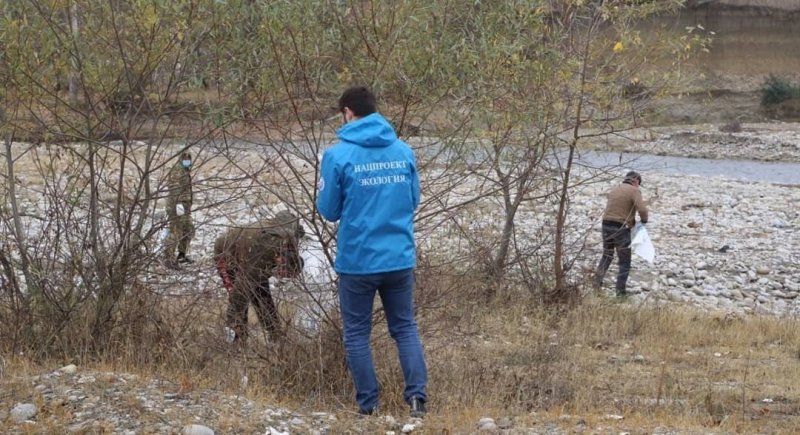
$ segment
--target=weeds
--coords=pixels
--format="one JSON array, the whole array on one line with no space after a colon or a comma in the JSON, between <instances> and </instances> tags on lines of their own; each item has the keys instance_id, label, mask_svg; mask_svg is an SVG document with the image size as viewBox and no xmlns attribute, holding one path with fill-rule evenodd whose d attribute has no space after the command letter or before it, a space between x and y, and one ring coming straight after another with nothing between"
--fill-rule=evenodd
<instances>
[{"instance_id":1,"label":"weeds","mask_svg":"<svg viewBox=\"0 0 800 435\"><path fill-rule=\"evenodd\" d=\"M742 432L785 428L798 423L791 413L800 406L800 394L786 387L800 379L796 354L800 341L795 320L760 317L729 317L686 310L616 304L590 298L571 308L550 309L542 306L523 289L517 290L516 297L497 298L487 303L475 304L470 297L454 297L453 289L466 290L458 277L443 277L439 270L438 293L431 291L420 321L430 372L430 426L461 432L483 415L526 415L532 412L558 422L561 414L580 415L588 421L602 421L608 413L626 416L620 423L652 428L662 425L703 430L711 427ZM103 362L83 362L166 379L178 393L192 395L209 388L236 392L251 398L337 412L352 411L353 388L345 363L337 319L321 325L318 335L310 337L290 331L284 342L271 342L258 332L244 349L232 348L210 324L221 324L219 301L204 304L205 310L190 311L173 301L173 306L152 306L160 313L164 325L118 331L117 341L129 349ZM381 386L382 410L395 415L404 413L402 375L384 322L378 317L373 335L374 356ZM30 394L18 379L39 371L41 366L17 355L5 360L3 404ZM145 345L159 358L142 358ZM423 294L432 277L421 276ZM45 368L64 363L59 361L40 361ZM138 333L137 341L123 337ZM761 402L765 398L775 398L775 403Z\"/></svg>"},{"instance_id":2,"label":"weeds","mask_svg":"<svg viewBox=\"0 0 800 435\"><path fill-rule=\"evenodd\" d=\"M800 86L795 85L783 78L771 74L765 81L761 88L761 103L762 107L769 109L785 101L796 98L800 98Z\"/></svg>"}]
</instances>

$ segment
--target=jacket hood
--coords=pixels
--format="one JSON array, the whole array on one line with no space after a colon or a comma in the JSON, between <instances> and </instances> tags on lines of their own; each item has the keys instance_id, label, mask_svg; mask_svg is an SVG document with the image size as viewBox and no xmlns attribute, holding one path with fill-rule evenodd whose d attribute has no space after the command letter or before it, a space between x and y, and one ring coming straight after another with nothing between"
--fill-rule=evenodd
<instances>
[{"instance_id":1,"label":"jacket hood","mask_svg":"<svg viewBox=\"0 0 800 435\"><path fill-rule=\"evenodd\" d=\"M379 113L374 113L357 120L349 122L343 126L337 131L337 135L341 141L350 143L366 147L385 147L390 145L397 140L397 136L393 128Z\"/></svg>"}]
</instances>

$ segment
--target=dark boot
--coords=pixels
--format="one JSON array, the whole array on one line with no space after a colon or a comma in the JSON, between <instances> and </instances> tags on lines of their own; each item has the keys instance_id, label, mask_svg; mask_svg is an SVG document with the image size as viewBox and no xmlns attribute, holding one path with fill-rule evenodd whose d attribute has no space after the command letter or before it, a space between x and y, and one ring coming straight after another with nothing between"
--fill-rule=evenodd
<instances>
[{"instance_id":1,"label":"dark boot","mask_svg":"<svg viewBox=\"0 0 800 435\"><path fill-rule=\"evenodd\" d=\"M423 418L426 413L425 403L421 398L414 397L409 401L410 411L410 416L413 418Z\"/></svg>"},{"instance_id":2,"label":"dark boot","mask_svg":"<svg viewBox=\"0 0 800 435\"><path fill-rule=\"evenodd\" d=\"M194 260L188 258L184 252L179 252L178 256L177 257L177 262L180 263L185 263L189 264L194 263Z\"/></svg>"}]
</instances>

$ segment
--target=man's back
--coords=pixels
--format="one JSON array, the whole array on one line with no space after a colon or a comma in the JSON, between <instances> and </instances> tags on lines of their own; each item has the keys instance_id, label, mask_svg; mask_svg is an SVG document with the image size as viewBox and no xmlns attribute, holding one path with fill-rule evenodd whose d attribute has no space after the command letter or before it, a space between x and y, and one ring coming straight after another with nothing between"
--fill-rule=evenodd
<instances>
[{"instance_id":1,"label":"man's back","mask_svg":"<svg viewBox=\"0 0 800 435\"><path fill-rule=\"evenodd\" d=\"M398 139L393 129L383 117L375 113L343 126L338 133L341 142L326 151L323 158L321 180L317 205L320 212L328 221L340 220L335 268L338 272L359 274L384 272L412 268L415 264L415 251L413 231L413 215L419 200L419 183L414 155L410 147Z\"/></svg>"},{"instance_id":2,"label":"man's back","mask_svg":"<svg viewBox=\"0 0 800 435\"><path fill-rule=\"evenodd\" d=\"M648 217L648 213L640 192L638 188L628 183L623 183L613 188L608 194L608 199L605 211L603 215L603 220L617 222L632 227L635 222L635 214L638 212L642 221L646 222Z\"/></svg>"},{"instance_id":3,"label":"man's back","mask_svg":"<svg viewBox=\"0 0 800 435\"><path fill-rule=\"evenodd\" d=\"M254 279L259 279L271 274L272 270L276 265L275 259L289 242L296 247L298 239L302 236L302 228L295 222L287 222L278 218L274 218L250 224L244 227L235 227L228 230L216 240L214 248L215 257L224 256L226 264Z\"/></svg>"}]
</instances>

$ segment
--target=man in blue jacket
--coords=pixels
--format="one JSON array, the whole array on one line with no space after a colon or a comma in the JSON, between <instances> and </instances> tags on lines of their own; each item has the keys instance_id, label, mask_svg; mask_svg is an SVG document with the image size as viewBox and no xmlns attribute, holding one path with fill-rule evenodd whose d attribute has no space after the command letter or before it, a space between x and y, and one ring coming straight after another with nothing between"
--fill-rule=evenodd
<instances>
[{"instance_id":1,"label":"man in blue jacket","mask_svg":"<svg viewBox=\"0 0 800 435\"><path fill-rule=\"evenodd\" d=\"M377 410L379 389L370 347L373 304L376 291L380 295L390 334L395 341L405 381L404 398L411 408L411 417L422 417L425 413L427 370L414 314L413 294L416 257L413 224L414 212L419 203L420 189L414 154L410 147L398 138L392 126L377 112L374 95L365 87L351 87L344 92L337 103L346 123L336 132L340 141L323 154L318 190L317 207L321 216L331 222L339 221L336 256L334 266L339 276L339 296L348 366L354 379L360 414L372 414Z\"/></svg>"}]
</instances>

